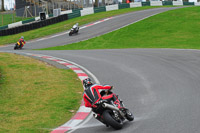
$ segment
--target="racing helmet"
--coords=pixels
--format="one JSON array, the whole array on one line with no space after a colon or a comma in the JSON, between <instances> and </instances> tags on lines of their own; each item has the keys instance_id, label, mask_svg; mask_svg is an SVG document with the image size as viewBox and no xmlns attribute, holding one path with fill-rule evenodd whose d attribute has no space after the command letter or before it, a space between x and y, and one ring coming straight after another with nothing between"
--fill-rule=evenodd
<instances>
[{"instance_id":1,"label":"racing helmet","mask_svg":"<svg viewBox=\"0 0 200 133\"><path fill-rule=\"evenodd\" d=\"M21 35L21 39L24 39L23 35L22 37Z\"/></svg>"},{"instance_id":2,"label":"racing helmet","mask_svg":"<svg viewBox=\"0 0 200 133\"><path fill-rule=\"evenodd\" d=\"M91 79L89 78L85 79L83 81L83 86L86 88L91 87L89 86L93 85L93 83Z\"/></svg>"}]
</instances>

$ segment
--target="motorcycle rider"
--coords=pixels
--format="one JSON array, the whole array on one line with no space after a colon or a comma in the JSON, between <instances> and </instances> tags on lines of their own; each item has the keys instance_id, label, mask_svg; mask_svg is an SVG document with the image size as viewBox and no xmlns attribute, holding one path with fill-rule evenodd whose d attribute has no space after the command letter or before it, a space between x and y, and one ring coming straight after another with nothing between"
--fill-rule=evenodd
<instances>
[{"instance_id":1,"label":"motorcycle rider","mask_svg":"<svg viewBox=\"0 0 200 133\"><path fill-rule=\"evenodd\" d=\"M74 26L73 24L73 30L74 28L77 32L79 29L78 23L77 22Z\"/></svg>"},{"instance_id":2,"label":"motorcycle rider","mask_svg":"<svg viewBox=\"0 0 200 133\"><path fill-rule=\"evenodd\" d=\"M21 38L19 40L20 44L20 48L22 48L25 44L26 43L23 36L21 36Z\"/></svg>"},{"instance_id":3,"label":"motorcycle rider","mask_svg":"<svg viewBox=\"0 0 200 133\"><path fill-rule=\"evenodd\" d=\"M84 102L86 107L90 107L95 114L92 115L98 120L105 124L108 128L109 126L109 125L103 118L102 120L102 115L103 111L101 107L103 103L111 103L113 102L119 109L121 111L124 113L127 120L132 121L134 120L134 118L132 114L129 110L130 109L125 108L121 100L117 98L119 97L118 96L112 92L111 91L111 90L113 87L114 86L106 85L103 86L98 84L93 84L90 78L86 78L88 79L83 80L83 85L85 89L83 95Z\"/></svg>"},{"instance_id":4,"label":"motorcycle rider","mask_svg":"<svg viewBox=\"0 0 200 133\"><path fill-rule=\"evenodd\" d=\"M88 79L83 80L83 85L85 88L84 92L83 97L85 104L86 107L88 107L92 108L94 112L99 113L97 112L96 111L96 110L99 104L100 104L107 101L113 100L115 105L117 105L119 109L122 108L124 108L122 103L123 102L119 100L117 95L112 92L111 93L111 88L112 90L113 86L107 85L101 86L103 85L93 84L90 78L86 78Z\"/></svg>"}]
</instances>

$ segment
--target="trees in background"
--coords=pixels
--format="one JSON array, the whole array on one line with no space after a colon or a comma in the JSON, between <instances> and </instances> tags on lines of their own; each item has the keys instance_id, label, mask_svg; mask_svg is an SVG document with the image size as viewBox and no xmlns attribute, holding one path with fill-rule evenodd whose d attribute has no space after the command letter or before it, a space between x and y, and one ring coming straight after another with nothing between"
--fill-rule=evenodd
<instances>
[{"instance_id":1,"label":"trees in background","mask_svg":"<svg viewBox=\"0 0 200 133\"><path fill-rule=\"evenodd\" d=\"M4 4L4 0L1 0L1 11L5 11Z\"/></svg>"}]
</instances>

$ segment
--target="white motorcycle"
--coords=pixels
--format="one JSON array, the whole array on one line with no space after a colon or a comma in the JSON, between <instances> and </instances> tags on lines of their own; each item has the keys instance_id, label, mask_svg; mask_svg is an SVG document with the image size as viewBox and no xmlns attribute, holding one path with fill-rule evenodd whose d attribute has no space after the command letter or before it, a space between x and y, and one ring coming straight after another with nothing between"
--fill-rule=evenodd
<instances>
[{"instance_id":1,"label":"white motorcycle","mask_svg":"<svg viewBox=\"0 0 200 133\"><path fill-rule=\"evenodd\" d=\"M71 29L69 33L69 36L72 36L74 34L78 34L79 30L78 24L74 25Z\"/></svg>"}]
</instances>

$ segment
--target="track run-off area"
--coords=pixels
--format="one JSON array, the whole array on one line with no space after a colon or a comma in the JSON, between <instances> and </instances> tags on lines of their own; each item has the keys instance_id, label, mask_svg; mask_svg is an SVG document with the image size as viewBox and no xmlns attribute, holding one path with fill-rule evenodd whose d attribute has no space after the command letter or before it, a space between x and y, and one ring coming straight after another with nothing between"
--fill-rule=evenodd
<instances>
[{"instance_id":1,"label":"track run-off area","mask_svg":"<svg viewBox=\"0 0 200 133\"><path fill-rule=\"evenodd\" d=\"M126 133L180 133L186 133L190 132L195 133L199 133L200 129L199 125L200 121L200 72L200 51L196 50L172 49L115 49L93 50L30 50L35 49L44 48L63 45L84 40L107 33L133 23L162 12L182 7L170 7L168 8L159 8L140 11L112 17L98 22L94 22L86 25L81 28L80 33L76 36L69 37L67 32L62 33L37 40L32 41L28 41L23 50L14 51L12 45L0 47L0 52L21 53L41 54L75 62L90 71L98 80L102 84L109 84L114 86L113 91L118 94L125 104L133 113L135 117L135 121L131 122L125 122L123 129L117 131L107 127L90 116L79 126L70 132L79 133L101 133L105 132Z\"/></svg>"}]
</instances>

